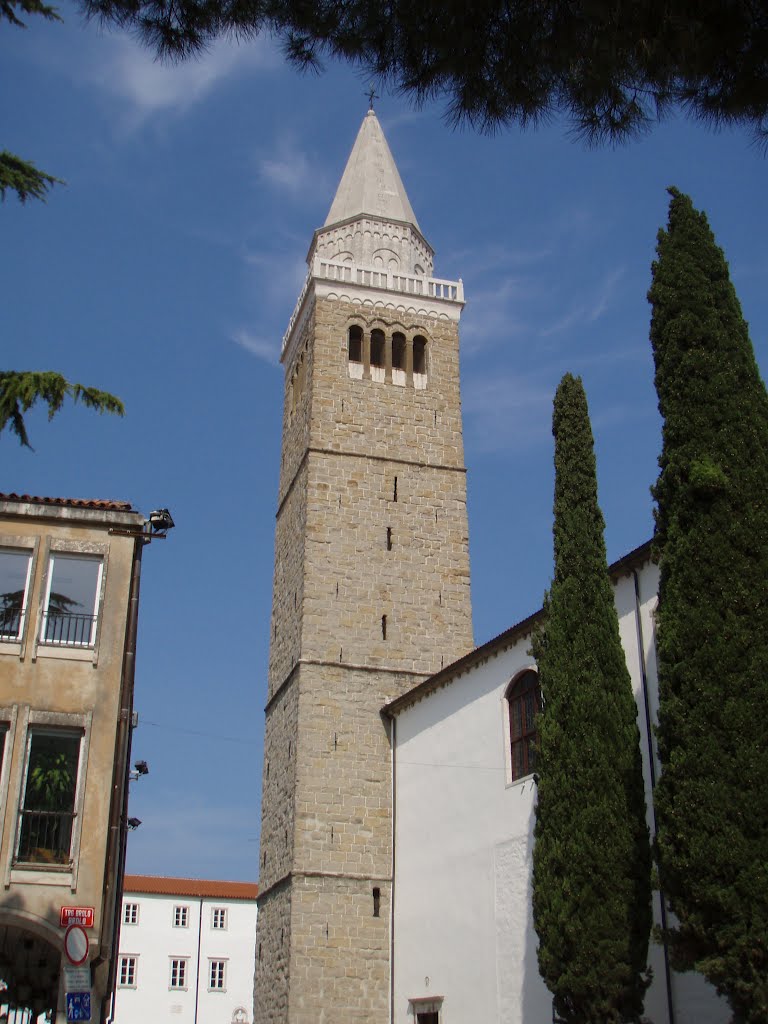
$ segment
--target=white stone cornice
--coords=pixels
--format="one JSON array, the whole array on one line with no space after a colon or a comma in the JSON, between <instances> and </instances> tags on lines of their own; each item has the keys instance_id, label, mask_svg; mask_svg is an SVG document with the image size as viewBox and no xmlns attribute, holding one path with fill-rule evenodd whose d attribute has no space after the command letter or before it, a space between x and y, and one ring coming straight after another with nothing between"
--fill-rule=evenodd
<instances>
[{"instance_id":1,"label":"white stone cornice","mask_svg":"<svg viewBox=\"0 0 768 1024\"><path fill-rule=\"evenodd\" d=\"M293 339L300 335L303 324L316 298L332 298L381 310L386 315L398 314L416 318L459 320L464 304L463 282L389 271L381 267L371 267L322 259L315 256L284 336L281 351L281 362L289 359Z\"/></svg>"}]
</instances>

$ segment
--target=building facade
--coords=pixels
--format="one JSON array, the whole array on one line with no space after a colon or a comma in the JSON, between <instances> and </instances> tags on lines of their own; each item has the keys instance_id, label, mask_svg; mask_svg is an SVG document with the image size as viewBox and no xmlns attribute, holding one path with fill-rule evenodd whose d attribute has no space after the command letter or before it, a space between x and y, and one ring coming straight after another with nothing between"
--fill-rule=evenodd
<instances>
[{"instance_id":1,"label":"building facade","mask_svg":"<svg viewBox=\"0 0 768 1024\"><path fill-rule=\"evenodd\" d=\"M70 921L83 925L87 937L83 965L90 978L92 1020L102 1019L110 993L119 880L124 850L127 776L132 720L133 680L140 557L145 538L146 519L126 503L0 495L0 868L4 890L0 902L0 978L5 984L0 1003L33 1011L64 1011L65 980L63 975L65 927Z\"/></svg>"},{"instance_id":2,"label":"building facade","mask_svg":"<svg viewBox=\"0 0 768 1024\"><path fill-rule=\"evenodd\" d=\"M251 1024L252 1020L258 885L251 883L126 875L123 895L114 1024L146 1024L150 1021L175 1021L179 1024Z\"/></svg>"},{"instance_id":3,"label":"building facade","mask_svg":"<svg viewBox=\"0 0 768 1024\"><path fill-rule=\"evenodd\" d=\"M373 110L365 117L324 226L315 232L308 255L309 274L283 342L285 381L282 457L277 511L274 587L264 757L255 1018L259 1022L385 1022L390 1015L392 829L390 737L380 708L472 647L467 519L458 366L458 324L463 302L462 284L433 278L433 251L422 234Z\"/></svg>"},{"instance_id":4,"label":"building facade","mask_svg":"<svg viewBox=\"0 0 768 1024\"><path fill-rule=\"evenodd\" d=\"M387 705L383 712L392 720L395 828L393 1024L445 1024L472 1021L518 1024L553 1020L552 998L539 974L531 905L532 850L536 792L535 751L536 666L530 653L531 633L539 618L538 612ZM657 601L658 568L651 560L648 544L611 566L620 633L637 705L649 827L653 835L652 787L659 769L653 729L658 709L654 614ZM731 1011L701 975L672 972L665 947L652 941L648 952L654 978L645 998L645 1016L656 1024L727 1024ZM661 923L660 893L654 892L654 921Z\"/></svg>"}]
</instances>

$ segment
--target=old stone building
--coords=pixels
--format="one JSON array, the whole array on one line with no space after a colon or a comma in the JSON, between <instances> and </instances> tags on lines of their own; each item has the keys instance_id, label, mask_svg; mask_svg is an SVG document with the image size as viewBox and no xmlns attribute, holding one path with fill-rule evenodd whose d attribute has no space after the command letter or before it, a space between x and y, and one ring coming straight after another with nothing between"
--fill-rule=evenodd
<instances>
[{"instance_id":1,"label":"old stone building","mask_svg":"<svg viewBox=\"0 0 768 1024\"><path fill-rule=\"evenodd\" d=\"M67 991L76 993L80 1014L90 996L90 1020L103 1020L109 1012L118 924L120 878L124 866L128 783L141 552L150 535L149 522L126 502L4 495L0 495L0 862L3 890L0 906L0 1004L18 1019L29 1020L44 1012L67 1020L64 1003ZM69 958L80 961L81 971L68 989L65 938L69 924L75 926Z\"/></svg>"},{"instance_id":2,"label":"old stone building","mask_svg":"<svg viewBox=\"0 0 768 1024\"><path fill-rule=\"evenodd\" d=\"M459 390L458 325L463 303L462 284L433 277L433 251L421 232L375 113L370 109L363 122L324 226L315 232L309 250L307 279L283 342L285 381L282 457L277 512L273 606L264 758L255 1019L260 1022L364 1021L383 1024L389 1018L392 860L391 748L382 706L468 651L472 645L465 475Z\"/></svg>"}]
</instances>

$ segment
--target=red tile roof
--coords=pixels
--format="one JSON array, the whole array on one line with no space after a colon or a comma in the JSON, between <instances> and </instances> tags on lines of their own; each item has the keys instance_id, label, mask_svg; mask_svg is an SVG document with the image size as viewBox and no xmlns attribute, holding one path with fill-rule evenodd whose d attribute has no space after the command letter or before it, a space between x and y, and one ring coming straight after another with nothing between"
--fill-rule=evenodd
<instances>
[{"instance_id":1,"label":"red tile roof","mask_svg":"<svg viewBox=\"0 0 768 1024\"><path fill-rule=\"evenodd\" d=\"M0 500L51 505L93 509L121 511L129 512L133 510L130 502L102 499L87 499L33 496L25 494L21 495L14 493L0 493Z\"/></svg>"},{"instance_id":2,"label":"red tile roof","mask_svg":"<svg viewBox=\"0 0 768 1024\"><path fill-rule=\"evenodd\" d=\"M205 897L227 899L255 900L258 894L258 884L245 882L195 879L126 874L124 882L124 893L133 893L171 895L189 897Z\"/></svg>"}]
</instances>

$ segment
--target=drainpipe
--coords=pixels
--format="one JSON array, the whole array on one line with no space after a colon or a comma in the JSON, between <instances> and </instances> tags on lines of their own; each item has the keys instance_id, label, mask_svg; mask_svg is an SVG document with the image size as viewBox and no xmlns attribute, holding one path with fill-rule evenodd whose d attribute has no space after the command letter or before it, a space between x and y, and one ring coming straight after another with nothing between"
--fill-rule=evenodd
<instances>
[{"instance_id":1,"label":"drainpipe","mask_svg":"<svg viewBox=\"0 0 768 1024\"><path fill-rule=\"evenodd\" d=\"M650 779L653 794L656 786L656 777L655 754L653 744L653 729L648 687L644 640L641 615L641 602L638 570L632 569L634 587L635 603L635 617L644 706ZM675 1024L675 1016L668 944L665 937L662 942L663 950L667 1004L669 1024ZM667 913L664 892L659 887L661 925L665 935L667 927ZM658 831L655 805L652 797L651 803L654 839Z\"/></svg>"},{"instance_id":2,"label":"drainpipe","mask_svg":"<svg viewBox=\"0 0 768 1024\"><path fill-rule=\"evenodd\" d=\"M396 846L396 718L394 714L390 719L392 756L392 841L390 919L390 1024L394 1024L395 968L394 964L395 946L395 872Z\"/></svg>"},{"instance_id":3,"label":"drainpipe","mask_svg":"<svg viewBox=\"0 0 768 1024\"><path fill-rule=\"evenodd\" d=\"M197 948L196 980L195 997L194 1024L198 1024L199 991L200 987L200 971L201 949L201 937L203 910L203 899L202 895L199 900L199 916L198 925Z\"/></svg>"},{"instance_id":4,"label":"drainpipe","mask_svg":"<svg viewBox=\"0 0 768 1024\"><path fill-rule=\"evenodd\" d=\"M132 730L132 725L141 565L145 536L136 535L128 606L119 711L115 749L110 807L108 851L105 869L105 892L102 908L102 937L100 959L110 959L107 990L102 1003L101 1019L103 1023L111 1019L110 1008L114 1000L121 920L121 895L124 881L127 839L127 828L125 817L127 811Z\"/></svg>"}]
</instances>

